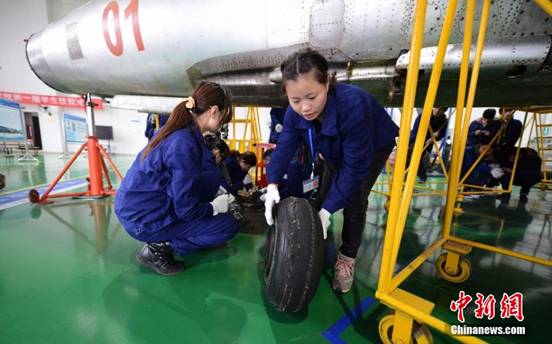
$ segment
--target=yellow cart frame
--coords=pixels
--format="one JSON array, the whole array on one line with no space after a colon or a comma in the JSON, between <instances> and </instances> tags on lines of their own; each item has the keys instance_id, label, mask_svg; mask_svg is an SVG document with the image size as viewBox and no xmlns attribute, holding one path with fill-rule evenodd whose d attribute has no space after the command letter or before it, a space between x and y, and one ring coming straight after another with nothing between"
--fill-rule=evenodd
<instances>
[{"instance_id":1,"label":"yellow cart frame","mask_svg":"<svg viewBox=\"0 0 552 344\"><path fill-rule=\"evenodd\" d=\"M543 123L543 116L552 116L552 107L529 107L531 108L522 109L533 114L533 124L531 128L530 135L532 134L534 127L535 131L536 145L538 153L542 160L542 168L543 178L540 183L541 191L552 190L552 178L551 180L552 169L548 167L552 160L552 152L548 156L547 153L552 151L552 123Z\"/></svg>"},{"instance_id":2,"label":"yellow cart frame","mask_svg":"<svg viewBox=\"0 0 552 344\"><path fill-rule=\"evenodd\" d=\"M438 249L443 248L447 251L443 260L442 271L452 277L469 275L469 264L463 256L475 247L545 265L552 266L551 261L456 237L450 234L460 176L460 171L475 94L490 8L492 0L483 0L478 37L467 99L466 91L471 43L475 9L475 0L467 0L462 55L457 99L454 138L449 175L442 236L399 272L394 274L397 257L413 193L416 176L432 109L435 99L458 0L449 1L426 96L408 173L404 185L405 169L419 67L427 4L427 0L418 0L416 4L410 51L410 60L407 74L397 153L394 169L386 231L384 239L381 265L376 296L382 303L395 310L394 314L382 317L379 327L380 336L384 343L409 343L413 337L417 343L431 343L431 336L426 327L419 324L426 324L443 333L451 335L451 325L431 315L435 304L399 288L400 284ZM454 339L467 343L485 343L475 336L459 336ZM552 2L544 0L534 1L552 16Z\"/></svg>"}]
</instances>

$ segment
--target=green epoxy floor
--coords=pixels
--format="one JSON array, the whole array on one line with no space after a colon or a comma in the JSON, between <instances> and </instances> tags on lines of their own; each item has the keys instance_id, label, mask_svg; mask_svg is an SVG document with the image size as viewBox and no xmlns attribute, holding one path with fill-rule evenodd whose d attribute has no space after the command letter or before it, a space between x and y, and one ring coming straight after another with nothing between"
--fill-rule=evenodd
<instances>
[{"instance_id":1,"label":"green epoxy floor","mask_svg":"<svg viewBox=\"0 0 552 344\"><path fill-rule=\"evenodd\" d=\"M314 299L307 311L297 314L281 314L272 310L262 297L261 286L264 234L240 233L224 247L195 253L185 258L188 268L184 273L169 278L157 275L139 266L133 257L141 244L128 237L112 210L112 199L89 201L64 199L44 206L25 204L0 211L0 343L251 343L321 343L328 342L321 334L375 292L386 218L382 197L371 194L363 245L359 253L356 282L352 291L344 297L331 292L331 267L326 270ZM451 301L457 299L459 290L474 296L476 292L495 295L498 303L503 293L523 292L525 322L505 321L507 325L526 326L527 336L484 337L487 341L497 343L535 343L549 340L547 311L552 307L552 269L473 248L469 256L472 267L471 278L460 286L439 279L433 264L435 257L426 262L401 287L438 304L433 314L446 321L457 324L455 316L448 308ZM528 204L518 204L517 189L508 205L491 198L464 201L465 213L456 218L454 227L458 235L552 260L552 194L533 189ZM442 198L416 197L413 202L398 260L405 265L439 235ZM40 164L22 166L0 157L0 171L7 176L7 187L1 194L51 182L65 162L57 155L40 156ZM378 320L387 310L377 302L339 336L346 343L380 342L377 330ZM87 161L78 161L66 179L86 178ZM115 162L124 172L134 159L129 156L114 156ZM433 330L434 343L455 341ZM467 322L476 322L467 309ZM338 216L333 227L339 228L342 220ZM478 321L483 325L491 325L491 321ZM338 242L339 234L335 229L334 240ZM332 244L327 252L336 252Z\"/></svg>"}]
</instances>

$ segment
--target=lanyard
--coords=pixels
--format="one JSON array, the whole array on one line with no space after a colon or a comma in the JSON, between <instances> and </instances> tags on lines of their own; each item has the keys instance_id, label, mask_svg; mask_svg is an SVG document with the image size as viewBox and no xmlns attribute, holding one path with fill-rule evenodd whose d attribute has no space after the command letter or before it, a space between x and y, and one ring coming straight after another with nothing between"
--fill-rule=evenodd
<instances>
[{"instance_id":1,"label":"lanyard","mask_svg":"<svg viewBox=\"0 0 552 344\"><path fill-rule=\"evenodd\" d=\"M312 128L309 128L308 130L309 146L311 155L312 163L312 167L311 178L313 178L314 177L315 165L317 158L314 145L313 143L312 132Z\"/></svg>"}]
</instances>

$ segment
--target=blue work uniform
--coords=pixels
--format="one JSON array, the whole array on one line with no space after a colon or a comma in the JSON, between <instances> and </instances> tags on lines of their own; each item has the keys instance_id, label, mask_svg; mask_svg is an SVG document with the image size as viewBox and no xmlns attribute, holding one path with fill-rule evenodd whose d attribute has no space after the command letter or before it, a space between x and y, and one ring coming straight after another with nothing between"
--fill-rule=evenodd
<instances>
[{"instance_id":1,"label":"blue work uniform","mask_svg":"<svg viewBox=\"0 0 552 344\"><path fill-rule=\"evenodd\" d=\"M150 141L152 137L153 137L160 128L164 126L168 119L170 115L168 114L148 114L146 126L145 135ZM157 115L158 117L159 115L159 128L157 128L157 124L155 119Z\"/></svg>"},{"instance_id":2,"label":"blue work uniform","mask_svg":"<svg viewBox=\"0 0 552 344\"><path fill-rule=\"evenodd\" d=\"M476 166L469 176L466 180L467 184L483 186L490 182L493 177L491 174L491 169L487 162L482 159ZM475 162L479 156L478 146L474 145L466 148L462 165L461 179L465 174L468 170Z\"/></svg>"},{"instance_id":3,"label":"blue work uniform","mask_svg":"<svg viewBox=\"0 0 552 344\"><path fill-rule=\"evenodd\" d=\"M483 128L483 130L486 130L490 132L490 135L488 136L483 137L481 141L482 144L489 144L499 131L501 127L501 122L498 120L492 120L487 123Z\"/></svg>"},{"instance_id":4,"label":"blue work uniform","mask_svg":"<svg viewBox=\"0 0 552 344\"><path fill-rule=\"evenodd\" d=\"M202 160L204 154L210 153L206 148L204 140L198 128L191 125L172 133L162 141L143 159L143 152L140 152L124 178L117 192L115 200L115 212L126 231L135 239L146 242L162 242L169 241L174 251L181 256L202 248L219 245L231 239L238 232L238 223L231 214L219 214L213 217L213 206L202 198L200 194L203 167Z\"/></svg>"},{"instance_id":5,"label":"blue work uniform","mask_svg":"<svg viewBox=\"0 0 552 344\"><path fill-rule=\"evenodd\" d=\"M279 135L281 134L276 131L276 125L280 124L283 125L286 111L286 108L272 108L270 111L271 123L270 130L269 143L277 143Z\"/></svg>"},{"instance_id":6,"label":"blue work uniform","mask_svg":"<svg viewBox=\"0 0 552 344\"><path fill-rule=\"evenodd\" d=\"M482 124L480 120L475 120L471 122L468 130L468 134L466 146L471 146L476 145L481 143L481 139L480 141L482 135L477 135L476 132L478 130L483 130L484 127L483 122Z\"/></svg>"},{"instance_id":7,"label":"blue work uniform","mask_svg":"<svg viewBox=\"0 0 552 344\"><path fill-rule=\"evenodd\" d=\"M499 145L503 147L514 147L517 141L520 137L522 130L522 122L516 119L512 118L509 122L505 124L505 127L503 131L503 135L500 140Z\"/></svg>"},{"instance_id":8,"label":"blue work uniform","mask_svg":"<svg viewBox=\"0 0 552 344\"><path fill-rule=\"evenodd\" d=\"M525 148L520 148L519 156L513 181L513 185L521 186L521 194L528 194L532 186L541 181L542 177L541 169L542 165L542 160L536 151L527 147ZM511 148L507 154L506 159L503 159L499 162L502 168L508 168L513 169L514 162L517 149ZM500 179L503 189L508 189L511 176L511 173L506 172L504 176Z\"/></svg>"},{"instance_id":9,"label":"blue work uniform","mask_svg":"<svg viewBox=\"0 0 552 344\"><path fill-rule=\"evenodd\" d=\"M217 166L214 156L207 146L204 145L202 155L202 171L200 179L200 199L203 201L210 202L215 198L216 194L221 186L228 191L230 191L230 187L226 181L220 166Z\"/></svg>"},{"instance_id":10,"label":"blue work uniform","mask_svg":"<svg viewBox=\"0 0 552 344\"><path fill-rule=\"evenodd\" d=\"M245 185L243 182L248 173L247 171L243 171L240 166L238 159L234 155L230 154L224 161L226 167L231 181L231 185L229 186L229 190L232 194L236 195L239 190L243 189Z\"/></svg>"},{"instance_id":11,"label":"blue work uniform","mask_svg":"<svg viewBox=\"0 0 552 344\"><path fill-rule=\"evenodd\" d=\"M306 143L309 147L312 162L320 152L325 160L339 169L333 181L323 202L322 207L331 213L350 205L350 199L370 170L374 157L375 152L381 148L394 145L394 140L398 133L398 128L381 105L370 95L356 86L344 84L337 84L329 93L323 114L323 118L320 133L316 129L315 121L308 121L302 117L289 106L286 112L283 131L278 140L278 144L267 167L267 174L269 183L278 183L286 172L291 160L301 143Z\"/></svg>"},{"instance_id":12,"label":"blue work uniform","mask_svg":"<svg viewBox=\"0 0 552 344\"><path fill-rule=\"evenodd\" d=\"M499 130L501 125L500 121L495 121L497 120L490 121L485 125L479 120L473 120L470 124L468 131L467 146L470 146L480 144L489 144L492 140ZM485 135L481 133L478 136L476 133L477 130L484 131L489 131L489 135Z\"/></svg>"},{"instance_id":13,"label":"blue work uniform","mask_svg":"<svg viewBox=\"0 0 552 344\"><path fill-rule=\"evenodd\" d=\"M303 181L309 178L311 173L311 169L308 165L301 162L294 158L290 163L286 172L282 178L278 183L278 187L281 198L292 197L304 197L303 188Z\"/></svg>"},{"instance_id":14,"label":"blue work uniform","mask_svg":"<svg viewBox=\"0 0 552 344\"><path fill-rule=\"evenodd\" d=\"M435 139L437 142L444 138L446 134L447 129L448 119L445 114L435 116L431 114L430 121L430 127L434 134L437 133ZM417 133L421 120L422 114L420 113L416 118L410 136L410 146L413 146L415 142ZM429 154L430 154L433 148L433 144L431 144L424 150ZM425 141L431 138L431 134L428 128L424 141L425 146Z\"/></svg>"}]
</instances>

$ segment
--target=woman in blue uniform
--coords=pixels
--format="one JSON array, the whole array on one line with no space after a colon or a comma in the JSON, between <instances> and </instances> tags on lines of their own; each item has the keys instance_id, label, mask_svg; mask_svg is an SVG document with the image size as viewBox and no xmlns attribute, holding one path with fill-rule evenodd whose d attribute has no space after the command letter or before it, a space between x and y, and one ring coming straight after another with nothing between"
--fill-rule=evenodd
<instances>
[{"instance_id":1,"label":"woman in blue uniform","mask_svg":"<svg viewBox=\"0 0 552 344\"><path fill-rule=\"evenodd\" d=\"M315 171L319 171L319 213L325 238L331 215L339 209L344 209L344 222L342 234L342 244L334 269L333 289L342 292L348 292L352 286L354 274L355 258L362 239L370 190L383 168L387 159L395 144L398 128L384 109L371 95L354 86L343 84L335 84L334 78L328 75L328 64L324 57L317 52L309 50L296 53L282 64L283 87L290 103L285 116L284 127L267 169L269 183L265 203L265 216L269 225L273 224L272 208L280 199L277 182L281 179L300 144L307 143L312 161L317 161Z\"/></svg>"},{"instance_id":2,"label":"woman in blue uniform","mask_svg":"<svg viewBox=\"0 0 552 344\"><path fill-rule=\"evenodd\" d=\"M232 184L229 173L224 162L230 153L230 150L227 144L220 138L214 135L211 134L204 136L207 148L210 154L203 154L203 166L200 187L200 192L202 199L213 199L219 191L221 187L225 190L230 191Z\"/></svg>"},{"instance_id":3,"label":"woman in blue uniform","mask_svg":"<svg viewBox=\"0 0 552 344\"><path fill-rule=\"evenodd\" d=\"M542 174L541 170L542 166L542 160L534 149L527 147L523 148L520 148L516 171L515 172L513 181L513 185L521 186L520 193L520 197L519 201L523 203L528 201L528 194L533 186L542 180ZM514 146L507 149L503 149L498 153L500 166L505 171L504 175L499 179L503 190L507 190L510 182L513 167L517 150ZM510 197L510 193L504 193L499 196L500 200L507 201Z\"/></svg>"},{"instance_id":4,"label":"woman in blue uniform","mask_svg":"<svg viewBox=\"0 0 552 344\"><path fill-rule=\"evenodd\" d=\"M281 200L287 197L297 197L302 198L308 196L303 193L303 181L308 179L312 171L310 169L308 165L296 158L293 158L290 162L286 171L286 172L278 182L278 189ZM272 148L265 151L262 158L267 166L270 162L271 156L274 151Z\"/></svg>"},{"instance_id":5,"label":"woman in blue uniform","mask_svg":"<svg viewBox=\"0 0 552 344\"><path fill-rule=\"evenodd\" d=\"M169 117L169 114L158 114L150 113L152 114L148 114L146 125L145 135L148 139L148 141L152 139L152 138L167 121Z\"/></svg>"},{"instance_id":6,"label":"woman in blue uniform","mask_svg":"<svg viewBox=\"0 0 552 344\"><path fill-rule=\"evenodd\" d=\"M503 175L503 171L500 168L494 167L493 158L494 149L485 145L478 144L476 145L468 146L465 151L465 154L462 163L461 175L464 176L465 174L477 160L485 151L487 148L487 151L483 157L472 171L466 180L466 184L482 186L494 184L493 178L498 179ZM477 191L469 187L464 190L466 191Z\"/></svg>"},{"instance_id":7,"label":"woman in blue uniform","mask_svg":"<svg viewBox=\"0 0 552 344\"><path fill-rule=\"evenodd\" d=\"M232 116L230 100L225 90L216 83L201 83L191 96L175 107L167 122L138 156L128 171L117 192L115 203L115 211L122 225L132 237L145 243L137 255L137 260L161 274L166 275L178 273L184 269L184 263L174 260L173 253L183 256L201 248L219 245L229 240L237 233L238 227L237 223L231 214L227 214L229 204L233 199L230 195L224 194L214 199L207 200L199 193L204 165L204 155L208 154L214 163L213 155L206 147L202 132L218 130L223 124L228 123Z\"/></svg>"},{"instance_id":8,"label":"woman in blue uniform","mask_svg":"<svg viewBox=\"0 0 552 344\"><path fill-rule=\"evenodd\" d=\"M257 162L256 155L252 152L248 152L240 153L236 151L231 151L227 158L224 161L227 170L231 181L230 189L229 190L232 194L236 195L238 191L248 186L249 183L245 183L244 180L248 174L250 169L256 166Z\"/></svg>"},{"instance_id":9,"label":"woman in blue uniform","mask_svg":"<svg viewBox=\"0 0 552 344\"><path fill-rule=\"evenodd\" d=\"M283 129L283 125L285 112L287 107L282 108L272 108L270 111L271 123L270 128L269 143L276 144L279 136Z\"/></svg>"},{"instance_id":10,"label":"woman in blue uniform","mask_svg":"<svg viewBox=\"0 0 552 344\"><path fill-rule=\"evenodd\" d=\"M427 176L428 172L431 168L431 153L434 146L432 143L432 136L434 137L436 142L438 142L446 136L448 124L448 120L446 112L449 108L443 107L432 109L432 114L430 118L430 124L425 137L425 148L422 155L417 173L417 175L421 182L425 183L427 180ZM416 138L422 115L420 110L419 114L416 118L411 132L407 160L407 166L409 165L413 148Z\"/></svg>"},{"instance_id":11,"label":"woman in blue uniform","mask_svg":"<svg viewBox=\"0 0 552 344\"><path fill-rule=\"evenodd\" d=\"M517 142L521 135L523 129L523 125L521 121L514 118L515 109L507 108L500 108L499 111L502 116L502 126L504 126L501 137L498 141L498 146L504 149L508 149L515 146Z\"/></svg>"},{"instance_id":12,"label":"woman in blue uniform","mask_svg":"<svg viewBox=\"0 0 552 344\"><path fill-rule=\"evenodd\" d=\"M481 118L479 118L471 122L468 131L468 135L467 142L466 146L471 146L479 144L487 145L491 142L496 134L500 129L501 125L500 121L496 121L495 118L496 110L491 108L484 110Z\"/></svg>"}]
</instances>

